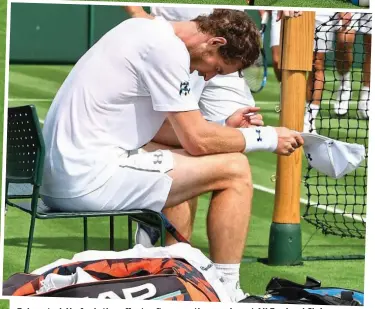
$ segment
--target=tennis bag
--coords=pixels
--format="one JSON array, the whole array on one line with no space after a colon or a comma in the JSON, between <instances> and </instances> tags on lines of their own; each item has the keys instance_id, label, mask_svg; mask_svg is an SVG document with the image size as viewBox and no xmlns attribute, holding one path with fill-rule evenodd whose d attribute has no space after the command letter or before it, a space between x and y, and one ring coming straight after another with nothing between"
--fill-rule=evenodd
<instances>
[{"instance_id":1,"label":"tennis bag","mask_svg":"<svg viewBox=\"0 0 375 309\"><path fill-rule=\"evenodd\" d=\"M33 296L87 298L107 298L126 299L151 300L189 301L220 302L219 298L215 291L198 270L182 259L164 258L128 258L124 259L109 259L71 263L54 268L40 275L20 273L15 274L3 283L3 295L12 296ZM49 279L55 274L74 279L59 285L59 280L50 281L45 278L52 273ZM78 280L73 277L80 273L91 280ZM58 279L62 276L54 276ZM49 287L45 288L48 283Z\"/></svg>"},{"instance_id":2,"label":"tennis bag","mask_svg":"<svg viewBox=\"0 0 375 309\"><path fill-rule=\"evenodd\" d=\"M165 258L127 258L123 259L104 259L92 261L70 263L53 268L39 275L19 273L12 276L3 283L3 296L32 296L86 298L105 298L151 300L192 301L219 302L219 297L212 286L199 271L183 259ZM288 280L275 277L271 279L266 288L265 296L250 296L241 301L241 303L309 304L324 305L358 306L363 305L363 292L346 289L327 287L321 287L321 282L310 277L306 277L306 283L302 285ZM60 282L56 279L66 278L65 282ZM84 275L79 278L80 273Z\"/></svg>"},{"instance_id":3,"label":"tennis bag","mask_svg":"<svg viewBox=\"0 0 375 309\"><path fill-rule=\"evenodd\" d=\"M326 305L351 306L363 306L364 302L364 294L358 291L347 289L332 287L321 287L321 282L311 277L307 277L304 285L300 284L284 279L275 277L271 279L266 288L266 292L265 296L250 296L239 302L250 303L267 303L290 304L303 304Z\"/></svg>"}]
</instances>

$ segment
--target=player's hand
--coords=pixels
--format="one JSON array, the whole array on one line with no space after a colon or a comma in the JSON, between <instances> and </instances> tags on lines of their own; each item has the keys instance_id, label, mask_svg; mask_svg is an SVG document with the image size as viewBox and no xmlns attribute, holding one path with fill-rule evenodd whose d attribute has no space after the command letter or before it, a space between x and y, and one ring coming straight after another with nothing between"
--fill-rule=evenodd
<instances>
[{"instance_id":1,"label":"player's hand","mask_svg":"<svg viewBox=\"0 0 375 309\"><path fill-rule=\"evenodd\" d=\"M278 145L275 151L275 153L280 154L278 155L290 156L293 152L304 144L303 138L301 137L300 133L286 128L284 127L275 127L276 131L278 135Z\"/></svg>"},{"instance_id":2,"label":"player's hand","mask_svg":"<svg viewBox=\"0 0 375 309\"><path fill-rule=\"evenodd\" d=\"M278 11L277 17L276 21L278 21L282 19L283 18L288 18L297 17L302 15L302 11Z\"/></svg>"},{"instance_id":3,"label":"player's hand","mask_svg":"<svg viewBox=\"0 0 375 309\"><path fill-rule=\"evenodd\" d=\"M267 13L272 14L272 10L260 10L258 11L261 19L262 19L264 14Z\"/></svg>"},{"instance_id":4,"label":"player's hand","mask_svg":"<svg viewBox=\"0 0 375 309\"><path fill-rule=\"evenodd\" d=\"M239 109L226 119L226 126L232 127L235 128L245 128L253 126L263 126L264 124L262 115L257 113L260 109L259 107L245 107Z\"/></svg>"},{"instance_id":5,"label":"player's hand","mask_svg":"<svg viewBox=\"0 0 375 309\"><path fill-rule=\"evenodd\" d=\"M141 18L154 19L155 17L147 13L143 8L144 7L136 6L124 6L124 10L133 18Z\"/></svg>"},{"instance_id":6,"label":"player's hand","mask_svg":"<svg viewBox=\"0 0 375 309\"><path fill-rule=\"evenodd\" d=\"M244 116L248 117L249 124L251 125L249 126L263 126L264 124L263 120L263 116L261 114L257 113L251 113Z\"/></svg>"}]
</instances>

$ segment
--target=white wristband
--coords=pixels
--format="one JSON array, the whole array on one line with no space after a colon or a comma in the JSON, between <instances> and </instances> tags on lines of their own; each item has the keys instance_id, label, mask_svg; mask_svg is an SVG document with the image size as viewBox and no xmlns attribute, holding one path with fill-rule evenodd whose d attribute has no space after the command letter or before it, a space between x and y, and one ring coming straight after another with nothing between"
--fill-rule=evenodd
<instances>
[{"instance_id":1,"label":"white wristband","mask_svg":"<svg viewBox=\"0 0 375 309\"><path fill-rule=\"evenodd\" d=\"M246 144L244 152L263 151L273 152L276 150L278 143L278 135L274 127L261 127L239 128L242 133L245 139Z\"/></svg>"}]
</instances>

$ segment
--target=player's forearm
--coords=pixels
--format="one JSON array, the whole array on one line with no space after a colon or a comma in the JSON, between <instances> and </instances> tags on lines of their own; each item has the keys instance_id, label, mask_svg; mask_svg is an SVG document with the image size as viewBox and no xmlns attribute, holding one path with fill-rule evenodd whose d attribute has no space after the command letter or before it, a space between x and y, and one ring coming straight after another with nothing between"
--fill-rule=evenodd
<instances>
[{"instance_id":1,"label":"player's forearm","mask_svg":"<svg viewBox=\"0 0 375 309\"><path fill-rule=\"evenodd\" d=\"M201 134L193 135L188 138L192 145L185 145L187 151L192 151L198 155L215 153L228 152L221 148L225 142L221 142L217 140L217 135L216 130L222 128L216 124L214 129L212 129L212 126L208 126L209 130L201 131ZM161 144L174 147L182 147L182 146L169 120L167 118L158 132L155 136L152 141Z\"/></svg>"},{"instance_id":2,"label":"player's forearm","mask_svg":"<svg viewBox=\"0 0 375 309\"><path fill-rule=\"evenodd\" d=\"M170 122L183 148L190 154L196 156L220 153L237 152L242 152L245 148L245 140L241 132L237 129L222 126L215 123L208 122L199 115L197 114L192 117L185 117L184 113L176 113L169 117Z\"/></svg>"},{"instance_id":3,"label":"player's forearm","mask_svg":"<svg viewBox=\"0 0 375 309\"><path fill-rule=\"evenodd\" d=\"M222 153L243 152L245 148L245 140L243 135L238 129L229 127L224 127L218 124L210 122L207 122L203 129L198 132L194 137L196 155L206 155L211 154Z\"/></svg>"},{"instance_id":4,"label":"player's forearm","mask_svg":"<svg viewBox=\"0 0 375 309\"><path fill-rule=\"evenodd\" d=\"M144 7L138 6L125 6L124 9L131 17L136 18L146 18L153 19L154 17L146 12L143 8Z\"/></svg>"}]
</instances>

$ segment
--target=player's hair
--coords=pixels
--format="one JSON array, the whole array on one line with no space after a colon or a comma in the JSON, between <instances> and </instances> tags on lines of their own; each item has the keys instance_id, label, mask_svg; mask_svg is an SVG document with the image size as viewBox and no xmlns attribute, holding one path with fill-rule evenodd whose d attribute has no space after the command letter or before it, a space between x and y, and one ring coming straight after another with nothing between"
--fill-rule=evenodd
<instances>
[{"instance_id":1,"label":"player's hair","mask_svg":"<svg viewBox=\"0 0 375 309\"><path fill-rule=\"evenodd\" d=\"M226 9L216 9L209 15L201 15L192 20L197 23L199 31L210 34L216 37L222 37L227 40L227 44L220 47L219 49L219 53L223 58L226 63L234 63L238 61L242 63L244 69L252 65L259 56L260 52L260 33L256 25L246 13L238 10Z\"/></svg>"}]
</instances>

